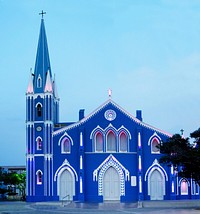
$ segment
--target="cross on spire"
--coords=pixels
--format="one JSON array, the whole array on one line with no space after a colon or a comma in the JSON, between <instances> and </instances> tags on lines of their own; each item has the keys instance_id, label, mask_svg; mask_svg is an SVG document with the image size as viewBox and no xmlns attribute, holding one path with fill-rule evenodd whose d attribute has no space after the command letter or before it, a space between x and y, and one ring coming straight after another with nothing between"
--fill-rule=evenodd
<instances>
[{"instance_id":1,"label":"cross on spire","mask_svg":"<svg viewBox=\"0 0 200 214\"><path fill-rule=\"evenodd\" d=\"M47 13L42 10L42 12L38 14L41 15L42 15L42 20L43 18L43 16Z\"/></svg>"}]
</instances>

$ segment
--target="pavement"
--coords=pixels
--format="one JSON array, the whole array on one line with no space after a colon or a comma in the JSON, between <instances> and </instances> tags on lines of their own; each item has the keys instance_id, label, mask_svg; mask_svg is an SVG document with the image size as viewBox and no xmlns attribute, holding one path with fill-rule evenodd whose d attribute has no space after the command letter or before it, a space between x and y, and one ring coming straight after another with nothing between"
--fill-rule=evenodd
<instances>
[{"instance_id":1,"label":"pavement","mask_svg":"<svg viewBox=\"0 0 200 214\"><path fill-rule=\"evenodd\" d=\"M187 214L200 214L200 200L184 200L180 201L145 201L133 203L106 202L104 203L89 203L63 202L65 203L59 202L39 202L35 203L19 202L7 202L9 201L0 202L0 214L44 214L42 213L59 214L66 213L75 214L79 213L84 214L92 213L99 214L112 214L116 213L123 214L170 214Z\"/></svg>"}]
</instances>

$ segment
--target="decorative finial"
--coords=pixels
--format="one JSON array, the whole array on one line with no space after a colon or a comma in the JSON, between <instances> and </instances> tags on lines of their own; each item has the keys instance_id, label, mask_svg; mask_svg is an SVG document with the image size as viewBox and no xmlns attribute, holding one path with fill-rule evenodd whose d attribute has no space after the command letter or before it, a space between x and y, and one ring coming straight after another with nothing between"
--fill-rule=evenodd
<instances>
[{"instance_id":1,"label":"decorative finial","mask_svg":"<svg viewBox=\"0 0 200 214\"><path fill-rule=\"evenodd\" d=\"M47 13L42 10L42 12L38 14L41 15L42 15L42 20L43 18L43 16Z\"/></svg>"},{"instance_id":2,"label":"decorative finial","mask_svg":"<svg viewBox=\"0 0 200 214\"><path fill-rule=\"evenodd\" d=\"M112 96L112 90L110 88L108 91L109 98L113 97Z\"/></svg>"},{"instance_id":3,"label":"decorative finial","mask_svg":"<svg viewBox=\"0 0 200 214\"><path fill-rule=\"evenodd\" d=\"M182 128L180 131L182 138L184 138L184 130Z\"/></svg>"}]
</instances>

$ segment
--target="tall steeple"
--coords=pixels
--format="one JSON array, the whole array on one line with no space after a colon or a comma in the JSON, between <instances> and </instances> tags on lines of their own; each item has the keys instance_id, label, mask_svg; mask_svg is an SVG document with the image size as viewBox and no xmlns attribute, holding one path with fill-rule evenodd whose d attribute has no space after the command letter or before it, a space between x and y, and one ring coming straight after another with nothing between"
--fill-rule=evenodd
<instances>
[{"instance_id":1,"label":"tall steeple","mask_svg":"<svg viewBox=\"0 0 200 214\"><path fill-rule=\"evenodd\" d=\"M47 75L48 71L49 71L50 78L52 79L51 69L49 55L47 40L45 29L44 20L42 15L40 30L38 43L36 59L35 65L34 76L34 92L37 93L43 93L45 88Z\"/></svg>"}]
</instances>

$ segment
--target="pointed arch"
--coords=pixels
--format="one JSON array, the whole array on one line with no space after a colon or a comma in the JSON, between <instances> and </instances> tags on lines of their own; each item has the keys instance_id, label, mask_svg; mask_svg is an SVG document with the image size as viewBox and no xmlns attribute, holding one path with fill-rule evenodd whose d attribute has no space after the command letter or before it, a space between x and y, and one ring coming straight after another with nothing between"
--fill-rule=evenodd
<instances>
[{"instance_id":1,"label":"pointed arch","mask_svg":"<svg viewBox=\"0 0 200 214\"><path fill-rule=\"evenodd\" d=\"M41 88L42 86L42 79L39 73L37 80L37 88Z\"/></svg>"},{"instance_id":2,"label":"pointed arch","mask_svg":"<svg viewBox=\"0 0 200 214\"><path fill-rule=\"evenodd\" d=\"M42 117L42 105L39 101L36 105L36 111L37 117Z\"/></svg>"},{"instance_id":3,"label":"pointed arch","mask_svg":"<svg viewBox=\"0 0 200 214\"><path fill-rule=\"evenodd\" d=\"M108 130L107 134L106 135L106 151L109 152L116 152L117 150L117 141L116 134L112 131L114 130Z\"/></svg>"},{"instance_id":4,"label":"pointed arch","mask_svg":"<svg viewBox=\"0 0 200 214\"><path fill-rule=\"evenodd\" d=\"M154 134L150 137L148 141L148 145L151 146L151 153L154 154L160 154L160 148L159 150L158 146L161 142L161 139L155 131Z\"/></svg>"},{"instance_id":5,"label":"pointed arch","mask_svg":"<svg viewBox=\"0 0 200 214\"><path fill-rule=\"evenodd\" d=\"M71 191L73 196L75 196L75 182L78 181L78 176L75 170L70 164L66 158L63 163L57 170L54 176L54 181L56 182L57 180L57 195L60 196L61 196L62 183L62 179L60 178L64 177L62 176L66 174L70 175L67 177L71 177L70 181L71 185ZM71 197L70 200L72 199ZM63 199L62 197L61 199Z\"/></svg>"},{"instance_id":6,"label":"pointed arch","mask_svg":"<svg viewBox=\"0 0 200 214\"><path fill-rule=\"evenodd\" d=\"M42 185L42 180L43 172L41 170L37 170L36 175L37 186L38 185Z\"/></svg>"},{"instance_id":7,"label":"pointed arch","mask_svg":"<svg viewBox=\"0 0 200 214\"><path fill-rule=\"evenodd\" d=\"M61 153L63 154L70 153L71 151L71 146L73 146L73 141L71 137L65 132L60 138L58 142L58 146L61 146Z\"/></svg>"},{"instance_id":8,"label":"pointed arch","mask_svg":"<svg viewBox=\"0 0 200 214\"><path fill-rule=\"evenodd\" d=\"M104 146L103 134L101 132L97 132L95 135L95 142L94 140L95 146L95 152L103 152L103 144Z\"/></svg>"},{"instance_id":9,"label":"pointed arch","mask_svg":"<svg viewBox=\"0 0 200 214\"><path fill-rule=\"evenodd\" d=\"M121 131L119 135L119 152L127 152L128 150L128 139L127 134L123 131Z\"/></svg>"},{"instance_id":10,"label":"pointed arch","mask_svg":"<svg viewBox=\"0 0 200 214\"><path fill-rule=\"evenodd\" d=\"M64 137L61 143L61 151L62 155L64 153L70 153L71 151L71 143L69 139L70 138Z\"/></svg>"},{"instance_id":11,"label":"pointed arch","mask_svg":"<svg viewBox=\"0 0 200 214\"><path fill-rule=\"evenodd\" d=\"M151 142L151 153L156 154L160 154L160 149L158 147L160 144L160 140L159 142L158 138L154 137Z\"/></svg>"},{"instance_id":12,"label":"pointed arch","mask_svg":"<svg viewBox=\"0 0 200 214\"><path fill-rule=\"evenodd\" d=\"M150 146L153 138L157 138L160 143L161 141L161 139L155 131L154 134L149 138L148 142L148 146Z\"/></svg>"},{"instance_id":13,"label":"pointed arch","mask_svg":"<svg viewBox=\"0 0 200 214\"><path fill-rule=\"evenodd\" d=\"M73 173L74 176L76 181L78 181L78 176L75 169L71 166L67 159L65 159L63 163L57 170L54 176L54 181L56 181L59 174L60 173L65 169L67 169L72 173Z\"/></svg>"},{"instance_id":14,"label":"pointed arch","mask_svg":"<svg viewBox=\"0 0 200 214\"><path fill-rule=\"evenodd\" d=\"M98 195L103 195L103 178L106 171L111 167L112 167L116 170L119 175L120 181L120 196L125 195L125 180L129 180L130 178L130 174L128 170L112 155L109 155L96 170L93 171L93 178L94 182L96 179L98 182Z\"/></svg>"},{"instance_id":15,"label":"pointed arch","mask_svg":"<svg viewBox=\"0 0 200 214\"><path fill-rule=\"evenodd\" d=\"M166 191L165 184L167 180L168 182L168 177L166 171L164 169L159 163L157 159L155 159L153 163L148 169L145 174L145 181L147 181L148 187L148 195L152 194L151 193L151 177L155 171L159 172L161 176L162 180L163 195L167 194L166 193Z\"/></svg>"},{"instance_id":16,"label":"pointed arch","mask_svg":"<svg viewBox=\"0 0 200 214\"><path fill-rule=\"evenodd\" d=\"M58 146L60 146L63 139L66 137L70 140L72 147L73 145L73 139L69 136L71 135L66 134L68 133L66 131L60 138L58 142Z\"/></svg>"},{"instance_id":17,"label":"pointed arch","mask_svg":"<svg viewBox=\"0 0 200 214\"><path fill-rule=\"evenodd\" d=\"M36 147L37 150L42 150L42 139L39 135L36 139L36 145L37 149Z\"/></svg>"},{"instance_id":18,"label":"pointed arch","mask_svg":"<svg viewBox=\"0 0 200 214\"><path fill-rule=\"evenodd\" d=\"M183 195L188 195L189 191L189 188L190 184L188 180L189 179L183 178L182 179L181 178L179 182L180 190L180 194Z\"/></svg>"}]
</instances>

